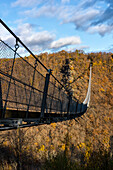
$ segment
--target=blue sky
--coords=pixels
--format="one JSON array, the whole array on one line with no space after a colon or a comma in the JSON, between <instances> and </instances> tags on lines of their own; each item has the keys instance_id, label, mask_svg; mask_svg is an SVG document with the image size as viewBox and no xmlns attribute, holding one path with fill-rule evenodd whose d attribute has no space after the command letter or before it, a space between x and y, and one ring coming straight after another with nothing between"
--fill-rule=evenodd
<instances>
[{"instance_id":1,"label":"blue sky","mask_svg":"<svg viewBox=\"0 0 113 170\"><path fill-rule=\"evenodd\" d=\"M16 34L33 52L38 54L42 52L54 52L62 50L73 51L77 49L84 50L84 52L96 52L100 51L104 52L113 52L113 0L54 0L0 0L0 14L1 18ZM14 38L0 25L0 38L12 46L14 45ZM19 52L23 53L24 51L21 47Z\"/></svg>"}]
</instances>

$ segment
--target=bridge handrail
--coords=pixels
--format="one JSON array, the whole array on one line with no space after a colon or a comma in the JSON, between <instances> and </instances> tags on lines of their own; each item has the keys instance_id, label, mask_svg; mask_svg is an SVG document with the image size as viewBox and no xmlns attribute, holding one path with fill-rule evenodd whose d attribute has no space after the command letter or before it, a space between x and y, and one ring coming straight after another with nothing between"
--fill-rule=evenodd
<instances>
[{"instance_id":1,"label":"bridge handrail","mask_svg":"<svg viewBox=\"0 0 113 170\"><path fill-rule=\"evenodd\" d=\"M34 87L22 82L19 80L13 77L12 78L12 79L22 84L31 88L33 89L31 90L35 90L43 94L43 91L40 90ZM47 96L60 101L60 99L51 95L47 94ZM6 73L4 74L0 69L0 73L7 77L9 77L11 76ZM0 79L6 81L8 84L9 82L9 81L1 77ZM23 88L24 90L24 87L22 87L16 84L16 87ZM30 92L30 90L28 89L25 90ZM15 86L15 84L11 82L11 84L14 84Z\"/></svg>"},{"instance_id":2,"label":"bridge handrail","mask_svg":"<svg viewBox=\"0 0 113 170\"><path fill-rule=\"evenodd\" d=\"M75 116L79 116L83 115L86 111L89 104L90 97L91 91L91 65L90 68L90 74L88 92L85 100L83 103L79 103L79 101L74 97L73 97L71 93L66 86L65 86L53 75L52 70L47 68L26 46L12 31L0 18L0 23L11 33L16 40L15 46L15 50L14 50L7 44L4 41L0 40L0 48L1 52L0 54L3 59L3 61L1 58L0 71L0 118L5 118L5 115L7 115L6 110L8 107L11 108L19 109L23 108L26 113L24 118L29 118L30 112L31 111L35 110L35 114L40 112L40 118L41 120L45 118L45 113L47 113L46 115L47 117L49 112L53 117L58 113L58 117L63 117L64 115L64 119L69 118L75 118ZM17 43L19 43L31 54L33 61L33 65L32 62L28 59L24 58L17 53L17 49L19 48L19 44ZM44 75L40 73L40 69L42 69L42 71L44 67ZM38 68L37 66L38 62L40 64ZM7 58L10 60L5 60L5 57ZM46 72L46 76L47 77L44 76Z\"/></svg>"},{"instance_id":3,"label":"bridge handrail","mask_svg":"<svg viewBox=\"0 0 113 170\"><path fill-rule=\"evenodd\" d=\"M27 46L21 41L19 37L17 37L15 33L5 24L6 23L1 20L3 19L0 19L0 23L13 35L13 38L14 36L17 42L18 42L31 54L36 60L37 61L42 65L44 69L48 72L51 70L49 69L39 60ZM64 88L67 93L69 93L69 92L65 86L51 73L53 72L50 72L50 73L55 80Z\"/></svg>"}]
</instances>

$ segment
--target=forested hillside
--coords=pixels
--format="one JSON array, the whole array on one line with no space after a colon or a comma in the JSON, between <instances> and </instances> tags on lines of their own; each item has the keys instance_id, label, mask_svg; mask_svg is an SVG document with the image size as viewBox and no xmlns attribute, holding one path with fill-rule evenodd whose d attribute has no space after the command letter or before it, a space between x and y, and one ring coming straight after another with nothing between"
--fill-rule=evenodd
<instances>
[{"instance_id":1,"label":"forested hillside","mask_svg":"<svg viewBox=\"0 0 113 170\"><path fill-rule=\"evenodd\" d=\"M14 167L21 162L21 166L26 167L31 162L32 166L38 166L40 167L44 164L45 160L48 162L50 168L50 163L52 161L51 168L55 168L55 160L52 158L56 157L57 163L60 167L61 159L64 165L67 160L67 164L74 170L74 164L72 168L70 160L75 162L77 167L82 167L83 169L94 166L95 163L95 168L99 168L102 166L110 166L105 164L106 160L109 159L110 143L110 139L113 134L113 53L101 53L103 52L86 54L82 51L75 50L75 52L71 52L61 51L57 53L48 54L48 53L41 54L38 56L36 55L43 64L47 66L47 68L52 69L52 73L70 90L75 98L82 102L85 98L87 92L89 76L89 65L91 61L93 63L92 72L92 78L91 97L90 106L87 111L82 117L75 120L66 121L58 123L53 123L49 125L41 125L37 127L33 127L24 129L14 130L7 132L0 132L1 137L0 140L0 145L1 149L0 152L1 162L0 160L1 167L5 166L9 167ZM23 66L19 64L19 59L15 59L18 66L18 69L22 69L27 71L27 68L25 69L25 65ZM24 58L31 63L34 64L34 60L32 56L28 56ZM38 64L37 69L45 75L46 71L41 68L40 64ZM23 77L30 76L30 70L28 70ZM12 155L14 155L9 158L8 159L6 153ZM2 60L2 68L5 64L6 61ZM68 66L66 72L65 70L65 66ZM64 153L64 157L60 154ZM102 161L102 165L98 164ZM68 162L67 157L70 161ZM63 158L66 157L66 160ZM48 160L51 160L49 163ZM6 149L11 148L8 150Z\"/></svg>"},{"instance_id":2,"label":"forested hillside","mask_svg":"<svg viewBox=\"0 0 113 170\"><path fill-rule=\"evenodd\" d=\"M109 142L109 136L113 134L113 55L110 53L95 53L85 54L81 51L77 51L72 53L67 53L66 51L62 51L57 53L51 54L43 54L40 58L43 63L47 65L47 67L52 69L53 70L53 74L55 75L64 83L62 79L63 75L61 71L66 62L66 59L70 60L69 61L69 74L67 82L67 85L71 87L71 90L76 98L82 102L83 102L84 99L86 95L88 83L89 75L89 65L91 61L93 63L92 78L92 88L90 106L87 112L84 116L84 120L78 120L81 122L79 123L83 125L83 130L86 130L88 137L91 141L91 143L96 144L95 147L101 142L106 148Z\"/></svg>"}]
</instances>

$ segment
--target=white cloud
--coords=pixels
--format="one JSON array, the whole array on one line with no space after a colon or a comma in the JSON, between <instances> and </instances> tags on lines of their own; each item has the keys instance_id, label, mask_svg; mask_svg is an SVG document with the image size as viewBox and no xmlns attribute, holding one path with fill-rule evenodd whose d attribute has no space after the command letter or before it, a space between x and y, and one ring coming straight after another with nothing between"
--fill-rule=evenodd
<instances>
[{"instance_id":1,"label":"white cloud","mask_svg":"<svg viewBox=\"0 0 113 170\"><path fill-rule=\"evenodd\" d=\"M37 32L34 30L32 25L27 23L19 25L17 29L12 29L15 34L22 40L24 44L28 46L30 49L35 51L42 50L42 51L48 49L51 43L56 37L54 33L46 31ZM14 37L10 34L9 35L8 31L4 30L2 26L0 26L0 32L2 32L2 36L1 34L0 38L11 46L14 47L15 43L16 42ZM22 49L21 50L22 52Z\"/></svg>"},{"instance_id":2,"label":"white cloud","mask_svg":"<svg viewBox=\"0 0 113 170\"><path fill-rule=\"evenodd\" d=\"M0 32L3 34L0 35L0 39L4 41L6 41L6 43L11 44L9 45L14 46L15 40L13 36L0 24Z\"/></svg>"},{"instance_id":3,"label":"white cloud","mask_svg":"<svg viewBox=\"0 0 113 170\"><path fill-rule=\"evenodd\" d=\"M80 37L72 36L71 37L61 38L58 40L52 42L50 46L50 48L54 49L58 49L63 47L71 45L80 44L81 42Z\"/></svg>"},{"instance_id":4,"label":"white cloud","mask_svg":"<svg viewBox=\"0 0 113 170\"><path fill-rule=\"evenodd\" d=\"M45 4L47 5L43 5L39 8L40 7L35 7L31 9L20 12L20 14L28 17L35 18L39 18L40 16L51 17L55 17L59 19L62 19L67 18L70 12L69 13L69 9L68 7L63 5L59 6L58 4L55 5L51 4L53 5L49 4Z\"/></svg>"},{"instance_id":5,"label":"white cloud","mask_svg":"<svg viewBox=\"0 0 113 170\"><path fill-rule=\"evenodd\" d=\"M45 30L44 31L36 32L32 24L26 23L18 26L17 29L12 29L15 34L21 39L26 46L35 52L39 51L37 50L44 51L42 50L57 49L55 50L59 49L63 47L67 47L72 45L76 45L81 43L80 37L74 36L67 37L63 38L59 38L61 39L55 41L56 36L53 32L49 32ZM14 46L15 42L15 41L14 37L13 37L5 31L4 32L1 38L6 41L9 45ZM21 47L20 51L22 52L23 50ZM1 31L3 32L2 29Z\"/></svg>"},{"instance_id":6,"label":"white cloud","mask_svg":"<svg viewBox=\"0 0 113 170\"><path fill-rule=\"evenodd\" d=\"M43 50L47 49L49 45L55 38L56 37L54 33L46 31L42 31L38 32L34 31L33 26L27 23L25 24L24 24L18 27L18 29L16 31L17 35L19 35L19 36L24 43L31 49L37 51L38 49Z\"/></svg>"},{"instance_id":7,"label":"white cloud","mask_svg":"<svg viewBox=\"0 0 113 170\"><path fill-rule=\"evenodd\" d=\"M36 32L38 33L34 32L34 34L32 31L32 34L26 37L25 42L30 46L38 45L41 46L45 46L46 45L47 47L47 43L48 44L52 41L54 40L55 36L56 35L49 33L51 32L45 31L41 31L43 32Z\"/></svg>"},{"instance_id":8,"label":"white cloud","mask_svg":"<svg viewBox=\"0 0 113 170\"><path fill-rule=\"evenodd\" d=\"M72 45L76 45L81 43L80 37L74 36L72 36L64 38L60 38L60 39L55 41L56 36L53 32L49 32L45 30L46 31L41 31L39 32L35 31L33 25L28 23L26 23L18 26L17 29L12 29L15 34L22 40L24 44L30 48L30 50L33 50L33 52L37 52L52 49L59 49L63 47L67 47ZM10 35L12 34L7 34L7 33L5 30L4 33L2 35L1 39L4 40L10 45L14 47L15 43L15 40L13 36ZM21 46L19 50L18 50L21 54L24 50Z\"/></svg>"},{"instance_id":9,"label":"white cloud","mask_svg":"<svg viewBox=\"0 0 113 170\"><path fill-rule=\"evenodd\" d=\"M14 7L18 6L27 7L32 7L25 10L22 10L21 14L28 17L33 17L37 18L41 16L50 17L54 17L59 19L61 23L72 23L74 24L76 29L81 29L79 30L87 31L90 29L94 30L94 26L96 26L100 27L101 24L105 24L108 26L112 26L113 24L113 0L84 0L76 1L72 3L71 2L70 0L61 0L60 2L52 0L17 0L11 4ZM104 35L104 32L107 33L107 30L102 33L101 33L99 29L96 28L93 32L94 33L97 31L100 35ZM108 33L110 32L108 28Z\"/></svg>"},{"instance_id":10,"label":"white cloud","mask_svg":"<svg viewBox=\"0 0 113 170\"><path fill-rule=\"evenodd\" d=\"M111 33L113 29L113 0L86 0L82 0L75 8L75 10L71 10L73 11L66 17L68 18L61 18L63 19L63 23L73 23L75 25L76 29L81 29L79 30L87 31L91 33L98 33L102 36L103 36L108 33Z\"/></svg>"},{"instance_id":11,"label":"white cloud","mask_svg":"<svg viewBox=\"0 0 113 170\"><path fill-rule=\"evenodd\" d=\"M29 7L40 4L41 2L42 4L42 0L18 0L16 1L11 4L13 8L14 7L18 6L25 7Z\"/></svg>"},{"instance_id":12,"label":"white cloud","mask_svg":"<svg viewBox=\"0 0 113 170\"><path fill-rule=\"evenodd\" d=\"M37 53L49 50L56 50L64 48L66 49L67 48L72 46L70 45L77 45L81 44L81 42L80 37L74 36L67 37L58 39L59 40L55 40L56 36L54 33L46 31L47 30L38 32L34 30L34 27L30 24L26 23L18 26L17 29L12 29L13 31L28 48L34 52ZM11 46L14 47L15 43L16 42L14 37L7 33L8 32L4 30L4 32L0 28L0 31L2 31L2 37L0 37L3 40ZM18 50L19 54L26 54L25 50L24 50L21 45Z\"/></svg>"},{"instance_id":13,"label":"white cloud","mask_svg":"<svg viewBox=\"0 0 113 170\"><path fill-rule=\"evenodd\" d=\"M91 48L90 47L86 45L81 45L83 46L78 46L77 49L79 50L83 50Z\"/></svg>"},{"instance_id":14,"label":"white cloud","mask_svg":"<svg viewBox=\"0 0 113 170\"><path fill-rule=\"evenodd\" d=\"M113 47L112 47L108 49L108 53L109 52L113 53Z\"/></svg>"},{"instance_id":15,"label":"white cloud","mask_svg":"<svg viewBox=\"0 0 113 170\"><path fill-rule=\"evenodd\" d=\"M99 25L93 26L88 29L88 32L93 33L97 33L97 32L102 36L103 36L107 33L111 33L112 29L113 31L113 26L109 26L104 24Z\"/></svg>"},{"instance_id":16,"label":"white cloud","mask_svg":"<svg viewBox=\"0 0 113 170\"><path fill-rule=\"evenodd\" d=\"M27 10L23 12L20 13L23 14L29 17L36 17L45 16L54 17L55 16L57 12L57 8L54 6L46 5L48 6L43 6L39 8L36 8L36 7L29 10Z\"/></svg>"},{"instance_id":17,"label":"white cloud","mask_svg":"<svg viewBox=\"0 0 113 170\"><path fill-rule=\"evenodd\" d=\"M94 27L95 26L99 24L95 22L100 22L100 16L102 16L104 12L103 10L95 5L98 1L96 0L91 0L81 1L81 3L77 3L79 4L75 6L73 5L65 5L65 2L70 2L67 0L62 0L60 5L60 7L58 3L43 4L40 7L40 8L36 6L34 8L27 10L23 12L22 11L23 15L30 17L34 17L37 18L41 16L50 17L56 17L63 21L60 23L72 23L74 24L76 29L79 29L85 31L90 31L88 30L92 28L92 31ZM91 32L94 33L97 31L100 35L104 35L104 31L102 34L99 30L100 29L96 29L96 31L93 31ZM99 0L102 1L104 0ZM91 6L92 4L92 8ZM106 31L105 32L106 34Z\"/></svg>"},{"instance_id":18,"label":"white cloud","mask_svg":"<svg viewBox=\"0 0 113 170\"><path fill-rule=\"evenodd\" d=\"M83 29L83 30L88 28L90 24L90 23L94 18L95 20L95 16L96 18L98 14L99 16L99 11L98 10L90 9L87 11L88 10L84 10L73 13L72 17L69 17L66 21L65 19L65 24L67 22L68 23L69 22L74 23L77 29L79 28Z\"/></svg>"},{"instance_id":19,"label":"white cloud","mask_svg":"<svg viewBox=\"0 0 113 170\"><path fill-rule=\"evenodd\" d=\"M67 51L70 52L77 50L75 49L80 50L85 50L91 48L88 46L85 45L81 46L76 46L64 49Z\"/></svg>"},{"instance_id":20,"label":"white cloud","mask_svg":"<svg viewBox=\"0 0 113 170\"><path fill-rule=\"evenodd\" d=\"M69 3L71 1L69 0L61 0L62 3Z\"/></svg>"}]
</instances>

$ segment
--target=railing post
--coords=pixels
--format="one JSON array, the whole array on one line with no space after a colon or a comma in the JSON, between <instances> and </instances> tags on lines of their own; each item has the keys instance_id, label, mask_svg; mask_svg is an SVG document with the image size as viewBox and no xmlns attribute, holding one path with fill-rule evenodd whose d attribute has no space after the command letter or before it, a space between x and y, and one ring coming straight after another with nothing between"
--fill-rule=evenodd
<instances>
[{"instance_id":1,"label":"railing post","mask_svg":"<svg viewBox=\"0 0 113 170\"><path fill-rule=\"evenodd\" d=\"M46 106L46 101L48 89L50 76L51 72L51 70L48 71L50 72L46 74L45 84L44 88L42 101L41 108L41 116L39 117L43 118L44 117L44 113Z\"/></svg>"},{"instance_id":2,"label":"railing post","mask_svg":"<svg viewBox=\"0 0 113 170\"><path fill-rule=\"evenodd\" d=\"M53 100L54 93L55 89L55 85L54 83L54 87L51 100L50 103L50 108L49 113L51 113L51 108ZM56 81L55 82L56 84Z\"/></svg>"},{"instance_id":3,"label":"railing post","mask_svg":"<svg viewBox=\"0 0 113 170\"><path fill-rule=\"evenodd\" d=\"M2 115L3 113L3 105L2 96L2 92L1 81L1 77L0 80L0 117L4 116Z\"/></svg>"},{"instance_id":4,"label":"railing post","mask_svg":"<svg viewBox=\"0 0 113 170\"><path fill-rule=\"evenodd\" d=\"M78 105L78 101L77 99L76 105L76 109L75 113L77 113Z\"/></svg>"},{"instance_id":5,"label":"railing post","mask_svg":"<svg viewBox=\"0 0 113 170\"><path fill-rule=\"evenodd\" d=\"M72 98L69 94L69 100L67 110L67 118L69 118L70 105L71 103Z\"/></svg>"}]
</instances>

